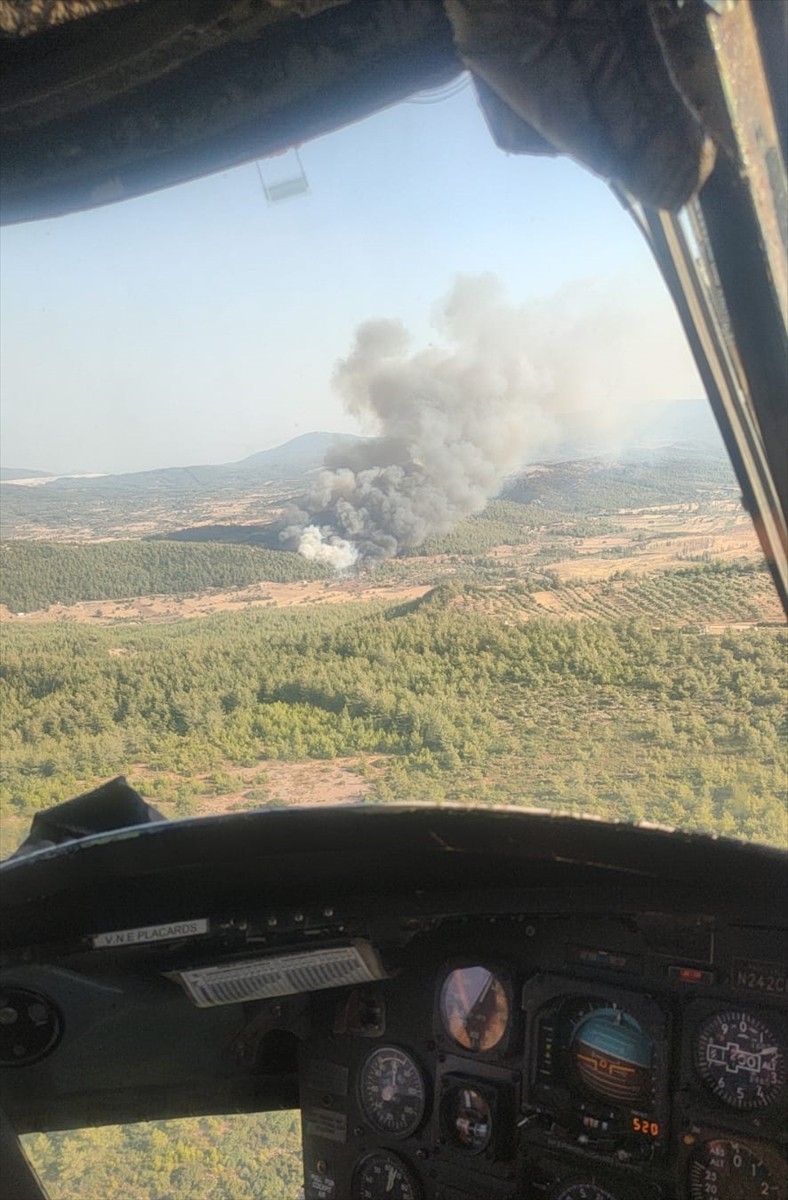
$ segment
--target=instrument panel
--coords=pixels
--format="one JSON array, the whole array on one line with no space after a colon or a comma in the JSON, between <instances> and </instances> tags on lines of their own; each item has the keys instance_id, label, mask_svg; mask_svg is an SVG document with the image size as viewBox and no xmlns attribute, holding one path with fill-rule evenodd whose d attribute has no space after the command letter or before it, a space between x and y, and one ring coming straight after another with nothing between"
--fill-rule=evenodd
<instances>
[{"instance_id":1,"label":"instrument panel","mask_svg":"<svg viewBox=\"0 0 788 1200\"><path fill-rule=\"evenodd\" d=\"M788 1200L788 951L779 899L784 896L786 858L769 848L535 813L365 806L331 811L269 812L173 823L69 845L3 866L0 932L0 1114L16 1133L199 1115L301 1107L305 1200Z\"/></svg>"},{"instance_id":2,"label":"instrument panel","mask_svg":"<svg viewBox=\"0 0 788 1200\"><path fill-rule=\"evenodd\" d=\"M648 946L655 938L632 930L632 920L589 922L564 918L530 925L473 919L415 940L393 978L358 990L351 1003L326 993L313 997L313 1036L300 1049L306 1200L471 1200L788 1200L788 1168L786 1164L788 1023L783 982L772 991L748 986L744 947L731 943L724 955L695 931L694 961L688 961L687 944ZM351 1028L344 1017L348 1011L374 1014L374 1028L360 1016ZM339 1091L312 1087L311 1082L341 1079ZM445 954L446 944L463 945L463 953ZM755 972L775 969L755 960Z\"/></svg>"}]
</instances>

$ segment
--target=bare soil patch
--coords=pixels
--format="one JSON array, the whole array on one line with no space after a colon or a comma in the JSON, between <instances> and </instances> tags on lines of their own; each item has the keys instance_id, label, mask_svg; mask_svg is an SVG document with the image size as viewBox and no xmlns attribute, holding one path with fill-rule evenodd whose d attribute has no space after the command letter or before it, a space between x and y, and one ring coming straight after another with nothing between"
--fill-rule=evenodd
<instances>
[{"instance_id":1,"label":"bare soil patch","mask_svg":"<svg viewBox=\"0 0 788 1200\"><path fill-rule=\"evenodd\" d=\"M232 781L219 795L194 795L190 802L188 816L203 816L253 808L326 804L349 804L361 802L370 790L373 778L384 761L379 756L370 763L358 757L342 757L332 760L309 760L302 762L267 760L252 767L222 766L219 770ZM176 774L155 771L143 765L136 765L128 770L128 782L146 795L168 817L181 816L174 801L168 800L166 792L150 795L150 780L171 780L173 791L185 780ZM196 773L188 778L198 791L212 777L207 773Z\"/></svg>"},{"instance_id":2,"label":"bare soil patch","mask_svg":"<svg viewBox=\"0 0 788 1200\"><path fill-rule=\"evenodd\" d=\"M71 605L53 605L48 608L20 615L0 606L0 620L24 621L30 623L58 621L87 622L102 624L161 622L202 617L215 613L259 607L280 608L308 605L321 605L380 600L391 602L417 599L429 590L429 586L395 584L374 586L360 579L295 583L259 583L235 590L186 596L137 596L120 600L86 601Z\"/></svg>"},{"instance_id":3,"label":"bare soil patch","mask_svg":"<svg viewBox=\"0 0 788 1200\"><path fill-rule=\"evenodd\" d=\"M546 590L544 591L536 591L531 594L532 600L548 613L558 615L562 617L574 617L580 620L582 613L572 611L564 596L554 591Z\"/></svg>"},{"instance_id":4,"label":"bare soil patch","mask_svg":"<svg viewBox=\"0 0 788 1200\"><path fill-rule=\"evenodd\" d=\"M689 521L674 529L656 518L648 530L648 539L611 537L584 539L576 557L556 562L550 566L562 581L581 579L606 579L623 570L636 574L684 567L703 561L735 562L740 560L762 561L763 553L749 518L738 520L728 528L722 518ZM645 530L640 523L635 527L641 538Z\"/></svg>"},{"instance_id":5,"label":"bare soil patch","mask_svg":"<svg viewBox=\"0 0 788 1200\"><path fill-rule=\"evenodd\" d=\"M359 760L347 758L329 761L285 762L268 762L265 767L267 797L264 804L294 806L320 804L344 804L361 802L372 784L358 773ZM241 792L205 799L206 812L225 812L233 803L244 799L245 793Z\"/></svg>"}]
</instances>

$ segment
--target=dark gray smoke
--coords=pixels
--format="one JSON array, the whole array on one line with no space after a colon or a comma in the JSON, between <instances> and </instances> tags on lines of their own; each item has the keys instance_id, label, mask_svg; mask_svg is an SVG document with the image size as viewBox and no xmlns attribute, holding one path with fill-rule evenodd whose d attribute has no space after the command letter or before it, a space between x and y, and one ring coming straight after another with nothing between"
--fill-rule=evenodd
<instances>
[{"instance_id":1,"label":"dark gray smoke","mask_svg":"<svg viewBox=\"0 0 788 1200\"><path fill-rule=\"evenodd\" d=\"M327 469L321 471L299 514L282 536L308 558L331 562L341 570L361 560L381 559L420 545L430 535L446 533L461 519L480 510L499 489L506 475L521 463L526 445L544 438L546 420L536 398L542 390L538 376L512 332L512 310L502 301L498 282L487 276L459 279L434 319L447 345L408 354L408 332L398 320L373 320L360 325L352 353L338 364L334 379L349 412L381 435L374 440L335 451Z\"/></svg>"},{"instance_id":2,"label":"dark gray smoke","mask_svg":"<svg viewBox=\"0 0 788 1200\"><path fill-rule=\"evenodd\" d=\"M361 561L385 558L420 545L430 535L446 533L463 518L482 510L510 473L554 447L579 428L603 434L608 447L626 444L628 426L658 398L699 394L696 374L671 307L621 280L603 286L587 281L569 285L549 298L517 307L508 303L495 276L460 277L432 317L441 343L410 354L408 333L398 320L373 320L360 325L351 354L337 365L334 380L349 413L376 438L335 450L281 537L307 557L332 563L339 571Z\"/></svg>"}]
</instances>

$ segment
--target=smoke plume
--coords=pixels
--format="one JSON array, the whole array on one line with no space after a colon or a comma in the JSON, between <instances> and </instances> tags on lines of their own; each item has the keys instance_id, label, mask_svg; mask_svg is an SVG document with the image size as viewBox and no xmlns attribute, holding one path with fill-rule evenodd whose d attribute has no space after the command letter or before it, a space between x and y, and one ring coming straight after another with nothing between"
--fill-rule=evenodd
<instances>
[{"instance_id":1,"label":"smoke plume","mask_svg":"<svg viewBox=\"0 0 788 1200\"><path fill-rule=\"evenodd\" d=\"M593 286L577 285L540 304L509 305L495 276L460 277L432 317L441 343L410 353L408 333L399 320L374 319L359 326L351 353L337 364L334 380L349 413L376 437L333 450L299 509L292 512L281 539L308 558L331 563L339 570L418 547L428 536L445 534L463 518L482 510L510 473L559 443L568 428L589 414L600 427L614 419L620 426L623 406L643 389L643 356L638 350L638 331L647 330L655 337L655 323L643 311L627 313L627 298L596 294Z\"/></svg>"},{"instance_id":2,"label":"smoke plume","mask_svg":"<svg viewBox=\"0 0 788 1200\"><path fill-rule=\"evenodd\" d=\"M420 544L430 535L447 533L460 519L480 510L499 489L506 475L521 463L526 445L544 436L546 420L536 398L541 390L538 374L518 346L498 284L492 277L460 278L434 318L446 345L408 353L409 336L399 320L370 320L359 327L351 354L337 365L334 380L350 413L380 436L335 450L282 537L307 557L333 563L340 570L359 561L389 557Z\"/></svg>"}]
</instances>

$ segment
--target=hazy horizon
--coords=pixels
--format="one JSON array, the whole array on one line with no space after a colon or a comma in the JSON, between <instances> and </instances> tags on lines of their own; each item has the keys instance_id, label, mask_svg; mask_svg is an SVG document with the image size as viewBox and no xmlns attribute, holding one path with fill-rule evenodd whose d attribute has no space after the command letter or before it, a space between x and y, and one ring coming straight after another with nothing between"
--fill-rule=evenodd
<instances>
[{"instance_id":1,"label":"hazy horizon","mask_svg":"<svg viewBox=\"0 0 788 1200\"><path fill-rule=\"evenodd\" d=\"M639 448L644 449L683 443L703 443L705 448L712 449L727 457L725 448L706 398L690 397L677 402L668 402L663 406L658 406L657 423L669 416L676 417L676 404L688 405L689 428L683 432L668 420L662 434L659 427L654 435L638 436L638 432L629 440L613 439L606 446L597 442L583 446L580 441L582 430L578 431L576 441L567 448L564 444L537 458L526 457L520 466L525 467L541 459L546 462L554 461L566 451L569 457L576 451L581 458L585 453L613 458L620 453L627 453ZM29 472L23 478L39 476L46 478L83 477L100 477L118 474L134 474L179 469L236 465L256 456L285 448L293 443L313 437L366 437L363 433L354 434L336 430L315 429L249 452L238 459L199 463L195 462L183 463L159 462L127 472L85 471L76 466L72 469L61 471L49 471L46 466L0 461L0 469L4 472ZM2 482L16 482L7 479Z\"/></svg>"},{"instance_id":2,"label":"hazy horizon","mask_svg":"<svg viewBox=\"0 0 788 1200\"><path fill-rule=\"evenodd\" d=\"M116 473L237 460L313 429L376 433L349 414L331 384L336 363L349 353L357 326L370 319L399 319L411 332L414 351L442 345L434 308L459 276L496 276L511 308L533 313L545 370L579 393L577 406L614 425L632 407L704 394L678 320L643 238L604 183L566 159L507 156L494 146L470 87L438 104L403 103L299 148L311 191L297 200L266 207L254 164L106 208L1 230L2 460L12 469Z\"/></svg>"}]
</instances>

